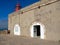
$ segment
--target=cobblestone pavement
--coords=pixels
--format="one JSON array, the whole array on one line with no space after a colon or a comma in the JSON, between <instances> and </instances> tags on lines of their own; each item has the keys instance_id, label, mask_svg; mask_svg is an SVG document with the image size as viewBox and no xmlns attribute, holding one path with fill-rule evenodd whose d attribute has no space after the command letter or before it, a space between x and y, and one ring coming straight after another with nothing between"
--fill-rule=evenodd
<instances>
[{"instance_id":1,"label":"cobblestone pavement","mask_svg":"<svg viewBox=\"0 0 60 45\"><path fill-rule=\"evenodd\" d=\"M0 35L0 45L60 45L60 43L59 42L49 41L39 39L35 38L30 38L17 36L4 35Z\"/></svg>"}]
</instances>

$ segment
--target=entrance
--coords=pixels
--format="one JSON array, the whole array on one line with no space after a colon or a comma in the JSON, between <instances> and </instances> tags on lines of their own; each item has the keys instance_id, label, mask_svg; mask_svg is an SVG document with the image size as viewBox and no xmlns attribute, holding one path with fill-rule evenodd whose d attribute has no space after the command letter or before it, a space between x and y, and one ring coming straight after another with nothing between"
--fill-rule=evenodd
<instances>
[{"instance_id":1,"label":"entrance","mask_svg":"<svg viewBox=\"0 0 60 45\"><path fill-rule=\"evenodd\" d=\"M40 25L34 25L34 37L40 37Z\"/></svg>"},{"instance_id":2,"label":"entrance","mask_svg":"<svg viewBox=\"0 0 60 45\"><path fill-rule=\"evenodd\" d=\"M45 37L45 29L44 25L40 23L34 22L30 28L30 33L31 37L38 37L42 39L46 38Z\"/></svg>"}]
</instances>

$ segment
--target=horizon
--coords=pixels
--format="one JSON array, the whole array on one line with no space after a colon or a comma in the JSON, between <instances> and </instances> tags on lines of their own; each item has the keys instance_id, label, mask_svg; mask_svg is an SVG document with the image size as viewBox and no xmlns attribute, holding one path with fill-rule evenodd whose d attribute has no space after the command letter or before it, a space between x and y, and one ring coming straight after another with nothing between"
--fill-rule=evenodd
<instances>
[{"instance_id":1,"label":"horizon","mask_svg":"<svg viewBox=\"0 0 60 45\"><path fill-rule=\"evenodd\" d=\"M41 0L28 0L30 1L26 0L9 0L10 1L6 0L1 0L0 3L0 13L1 11L0 16L0 29L3 28L3 29L6 28L8 29L8 14L9 14L15 11L15 7L17 3L17 1L19 1L20 6L23 8L32 4ZM2 5L1 6L1 4L2 4ZM5 21L5 22L4 23L4 21Z\"/></svg>"}]
</instances>

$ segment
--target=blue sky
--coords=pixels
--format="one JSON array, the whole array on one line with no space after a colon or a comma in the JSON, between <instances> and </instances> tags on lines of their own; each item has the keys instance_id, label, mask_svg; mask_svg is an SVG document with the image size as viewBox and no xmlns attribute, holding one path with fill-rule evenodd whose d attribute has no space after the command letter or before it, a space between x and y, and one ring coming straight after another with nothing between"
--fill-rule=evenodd
<instances>
[{"instance_id":1,"label":"blue sky","mask_svg":"<svg viewBox=\"0 0 60 45\"><path fill-rule=\"evenodd\" d=\"M8 21L7 22L8 18L8 14L14 12L15 11L15 7L17 3L17 1L19 1L21 7L23 8L34 3L39 1L40 0L0 0L0 25L2 25L3 23L2 23L4 20L7 21L6 24L4 23L5 24L3 25L8 25L7 23ZM3 27L3 26L2 26L2 27Z\"/></svg>"}]
</instances>

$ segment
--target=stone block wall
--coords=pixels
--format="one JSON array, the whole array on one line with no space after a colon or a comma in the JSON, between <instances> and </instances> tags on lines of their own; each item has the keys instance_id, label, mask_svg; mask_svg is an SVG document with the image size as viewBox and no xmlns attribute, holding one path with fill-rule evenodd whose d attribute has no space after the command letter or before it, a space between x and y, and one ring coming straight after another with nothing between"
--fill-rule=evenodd
<instances>
[{"instance_id":1,"label":"stone block wall","mask_svg":"<svg viewBox=\"0 0 60 45\"><path fill-rule=\"evenodd\" d=\"M48 40L52 40L56 41L60 40L60 1L47 5L43 6L42 7L33 9L26 12L20 13L19 11L18 13L16 12L12 14L9 14L12 16L9 16L8 28L11 32L11 35L14 35L14 28L15 24L19 24L22 37L23 36L31 37L30 34L30 28L33 23L36 22L42 23L45 27L45 39Z\"/></svg>"}]
</instances>

